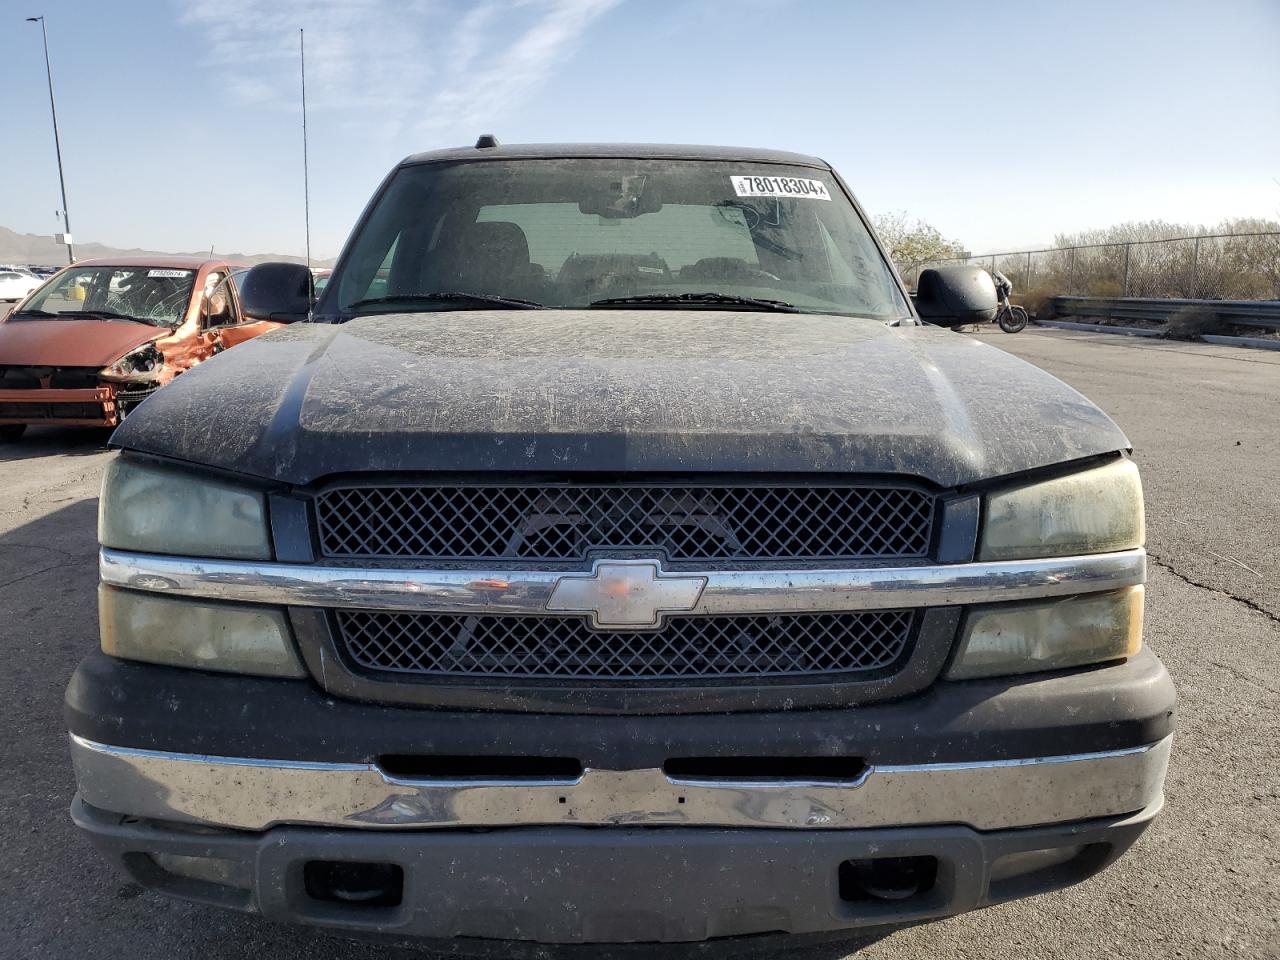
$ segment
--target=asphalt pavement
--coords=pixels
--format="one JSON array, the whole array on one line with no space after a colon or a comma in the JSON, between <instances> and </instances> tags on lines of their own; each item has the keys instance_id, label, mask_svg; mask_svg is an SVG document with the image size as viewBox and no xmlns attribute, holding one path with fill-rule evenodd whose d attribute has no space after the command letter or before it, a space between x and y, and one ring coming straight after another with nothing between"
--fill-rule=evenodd
<instances>
[{"instance_id":1,"label":"asphalt pavement","mask_svg":"<svg viewBox=\"0 0 1280 960\"><path fill-rule=\"evenodd\" d=\"M1181 699L1166 810L1135 848L1111 870L1072 889L885 936L857 951L858 960L991 957L1012 960L1155 958L1280 958L1280 498L1280 353L1188 344L1135 342L1119 337L1031 330L1019 335L984 334L984 339L1036 363L1079 389L1108 411L1130 435L1146 483L1151 567L1145 637L1172 671ZM81 960L89 957L140 960L251 958L258 960L398 960L423 953L379 945L354 944L317 933L159 898L114 875L74 831L66 814L74 790L60 713L61 692L76 661L96 644L94 520L99 479L107 457L104 432L47 428L31 430L22 444L0 449L0 645L11 667L0 673L0 731L0 957ZM798 953L803 960L836 960L850 949L832 946ZM630 954L667 957L668 950Z\"/></svg>"}]
</instances>

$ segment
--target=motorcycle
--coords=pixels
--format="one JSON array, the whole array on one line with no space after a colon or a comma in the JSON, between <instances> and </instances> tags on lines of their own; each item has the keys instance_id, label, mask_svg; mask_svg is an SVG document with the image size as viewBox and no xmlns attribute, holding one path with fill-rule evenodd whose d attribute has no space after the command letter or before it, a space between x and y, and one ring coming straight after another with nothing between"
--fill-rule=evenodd
<instances>
[{"instance_id":1,"label":"motorcycle","mask_svg":"<svg viewBox=\"0 0 1280 960\"><path fill-rule=\"evenodd\" d=\"M1008 298L1013 289L1011 281L999 271L992 271L992 277L995 283L1000 306L995 320L1004 333L1017 333L1022 331L1027 325L1029 318L1028 313L1024 307L1012 304Z\"/></svg>"}]
</instances>

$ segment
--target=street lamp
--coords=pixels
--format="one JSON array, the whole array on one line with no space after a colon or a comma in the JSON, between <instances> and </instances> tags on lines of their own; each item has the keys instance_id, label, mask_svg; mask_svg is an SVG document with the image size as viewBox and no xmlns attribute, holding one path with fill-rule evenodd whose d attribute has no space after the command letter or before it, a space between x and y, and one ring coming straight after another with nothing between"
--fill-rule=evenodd
<instances>
[{"instance_id":1,"label":"street lamp","mask_svg":"<svg viewBox=\"0 0 1280 960\"><path fill-rule=\"evenodd\" d=\"M63 239L67 247L69 264L74 264L75 260L67 206L67 200L55 103L46 27L44 16L26 18L28 22L40 22L42 30L51 109L62 201L62 212L64 228Z\"/></svg>"}]
</instances>

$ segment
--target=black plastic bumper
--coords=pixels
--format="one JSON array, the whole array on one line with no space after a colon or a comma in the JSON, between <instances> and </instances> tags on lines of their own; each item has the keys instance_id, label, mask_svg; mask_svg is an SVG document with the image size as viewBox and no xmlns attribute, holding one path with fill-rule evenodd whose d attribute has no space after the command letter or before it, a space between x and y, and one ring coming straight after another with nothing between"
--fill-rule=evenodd
<instances>
[{"instance_id":1,"label":"black plastic bumper","mask_svg":"<svg viewBox=\"0 0 1280 960\"><path fill-rule=\"evenodd\" d=\"M594 769L622 770L660 767L671 756L857 756L871 763L897 764L1001 760L1124 749L1157 742L1173 732L1174 689L1165 668L1147 651L1116 666L1033 677L936 684L927 691L907 699L846 709L709 715L595 716L470 713L372 705L329 698L310 681L265 679L129 663L95 653L81 663L66 693L66 719L70 732L91 741L140 749L225 756L327 762L372 762L384 754L505 755L571 757Z\"/></svg>"},{"instance_id":2,"label":"black plastic bumper","mask_svg":"<svg viewBox=\"0 0 1280 960\"><path fill-rule=\"evenodd\" d=\"M72 814L103 854L143 885L174 896L262 914L270 918L344 930L439 939L467 937L559 943L681 942L776 933L799 934L920 922L1066 886L1099 871L1125 851L1146 827L1157 808L1126 817L985 833L957 826L877 830L731 830L700 828L524 828L476 832L455 830L404 832L278 828L257 834L175 828L98 811L77 800ZM394 896L342 902L308 880L310 863L359 862L397 873ZM847 863L858 860L932 857L933 875L898 900L869 896ZM234 886L181 876L161 867L165 856L216 859L236 881Z\"/></svg>"}]
</instances>

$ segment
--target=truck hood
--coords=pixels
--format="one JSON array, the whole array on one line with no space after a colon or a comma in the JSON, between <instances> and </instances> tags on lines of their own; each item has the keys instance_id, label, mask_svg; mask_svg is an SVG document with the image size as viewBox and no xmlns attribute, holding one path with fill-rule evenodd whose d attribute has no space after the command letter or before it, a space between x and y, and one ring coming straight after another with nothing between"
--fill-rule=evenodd
<instances>
[{"instance_id":1,"label":"truck hood","mask_svg":"<svg viewBox=\"0 0 1280 960\"><path fill-rule=\"evenodd\" d=\"M297 324L262 337L199 366L160 391L115 432L115 446L296 484L357 471L444 471L851 472L913 475L946 487L1127 448L1127 439L1108 417L1074 390L1037 368L978 340L931 327L888 327L872 321L817 315L641 310L552 311L548 310L380 315L336 325Z\"/></svg>"},{"instance_id":2,"label":"truck hood","mask_svg":"<svg viewBox=\"0 0 1280 960\"><path fill-rule=\"evenodd\" d=\"M136 322L87 319L10 319L0 324L0 365L80 367L102 367L116 360L137 346L165 335L167 330Z\"/></svg>"}]
</instances>

